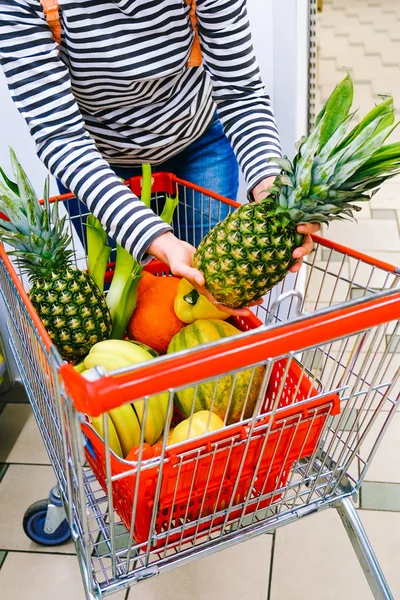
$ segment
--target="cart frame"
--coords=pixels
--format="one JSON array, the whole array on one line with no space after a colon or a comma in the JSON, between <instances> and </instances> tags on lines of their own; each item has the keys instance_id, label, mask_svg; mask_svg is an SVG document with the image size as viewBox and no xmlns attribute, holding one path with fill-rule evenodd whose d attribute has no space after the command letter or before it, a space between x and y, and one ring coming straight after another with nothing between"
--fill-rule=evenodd
<instances>
[{"instance_id":1,"label":"cart frame","mask_svg":"<svg viewBox=\"0 0 400 600\"><path fill-rule=\"evenodd\" d=\"M87 598L96 600L185 563L330 507L336 508L353 545L376 600L394 600L352 502L400 402L398 387L400 368L395 365L393 345L397 341L400 313L400 269L315 235L316 250L306 261L306 281L302 283L302 275L288 278L255 309L256 317L266 325L252 329L245 320L236 319L244 333L181 353L165 356L148 363L110 373L98 369L97 380L87 381L68 364L62 361L23 289L26 282L0 243L0 290L9 312L10 344L56 476L58 489L52 495L46 525L58 526L66 514L76 548ZM143 432L136 462L118 461L107 443L102 442L104 481L101 486L91 467L99 462L99 441L84 415L96 416L126 403L161 393L169 393L168 418L172 419L174 394L183 389L216 382L230 374L235 383L244 369L264 369L263 383L251 418L241 418L241 441L236 426L226 424L224 439L209 435L173 451L168 446L165 434L157 455L146 456ZM160 529L158 522L167 469L178 463L174 493L179 489L179 470L189 455L194 472L202 459L213 463L229 435L232 443L227 458L242 443L241 458L225 505L217 498L214 511L208 514L201 505L196 516L190 516L194 474L183 516L175 522L171 514ZM177 219L186 219L193 209L209 216L211 205L218 221L219 203L226 203L232 211L238 204L168 174L154 174L153 197L156 205L179 188L181 206ZM259 458L246 493L239 494L246 462L256 438L263 449L275 443L273 459L283 452L282 464L270 490L256 478L264 459ZM141 481L155 468L154 493L147 539L135 540ZM128 518L122 519L115 504L118 482L133 482L133 506ZM281 371L268 405L264 401L273 371L280 365ZM304 433L301 450L294 458L290 452L302 426ZM135 193L140 194L140 177L127 182ZM76 263L84 269L85 259L74 246ZM291 381L293 368L301 371L296 386ZM315 438L310 454L305 454L312 430ZM293 311L300 297L304 315ZM203 495L209 488L212 469L210 465ZM158 265L158 275L168 275L168 267ZM279 445L284 431L287 439L284 451ZM105 414L102 421L107 439L108 427ZM302 396L298 395L304 381L309 381ZM267 482L272 467L262 473ZM71 194L57 198L68 203ZM316 288L318 293L309 300L312 289ZM319 418L317 435L313 428ZM123 522L128 530L121 534Z\"/></svg>"}]
</instances>

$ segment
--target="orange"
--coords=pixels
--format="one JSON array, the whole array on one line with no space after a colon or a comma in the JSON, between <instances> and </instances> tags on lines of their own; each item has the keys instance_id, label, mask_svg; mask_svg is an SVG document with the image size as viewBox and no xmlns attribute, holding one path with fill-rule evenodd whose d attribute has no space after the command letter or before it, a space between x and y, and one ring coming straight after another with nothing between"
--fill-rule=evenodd
<instances>
[{"instance_id":1,"label":"orange","mask_svg":"<svg viewBox=\"0 0 400 600\"><path fill-rule=\"evenodd\" d=\"M137 305L129 323L127 331L129 338L148 345L160 354L166 354L170 342L174 335L180 331L185 325L176 315L174 309L174 303L180 279L176 277L157 277L147 273L141 279L138 289Z\"/></svg>"}]
</instances>

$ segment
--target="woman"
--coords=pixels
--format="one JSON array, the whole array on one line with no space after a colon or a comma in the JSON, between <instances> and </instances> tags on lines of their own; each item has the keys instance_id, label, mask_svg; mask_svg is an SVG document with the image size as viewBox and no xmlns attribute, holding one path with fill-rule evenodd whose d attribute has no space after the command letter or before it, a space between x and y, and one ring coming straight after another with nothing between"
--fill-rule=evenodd
<instances>
[{"instance_id":1,"label":"woman","mask_svg":"<svg viewBox=\"0 0 400 600\"><path fill-rule=\"evenodd\" d=\"M188 66L193 39L193 30L189 16L190 8L185 0L73 0L60 2L62 38L60 49L54 41L39 0L0 0L0 59L14 102L26 120L36 144L38 155L52 174L96 215L110 236L142 263L154 256L168 264L174 274L185 277L201 289L205 278L191 266L195 247L176 238L170 228L140 202L121 182L120 178L135 175L140 164L148 161L159 170L170 169L183 178L235 199L238 185L238 160L255 200L270 187L279 170L269 159L280 154L278 132L253 51L245 0L197 0L196 12L203 59L203 66ZM294 257L300 259L313 248L310 238L306 237L302 247L295 250ZM319 226L308 225L301 228L302 233L315 232ZM300 268L299 260L292 270Z\"/></svg>"}]
</instances>

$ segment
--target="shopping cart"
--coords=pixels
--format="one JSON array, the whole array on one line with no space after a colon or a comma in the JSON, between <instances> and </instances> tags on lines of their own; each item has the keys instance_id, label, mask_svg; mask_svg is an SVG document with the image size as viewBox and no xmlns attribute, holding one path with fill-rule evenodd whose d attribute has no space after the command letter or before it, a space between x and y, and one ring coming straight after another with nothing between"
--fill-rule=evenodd
<instances>
[{"instance_id":1,"label":"shopping cart","mask_svg":"<svg viewBox=\"0 0 400 600\"><path fill-rule=\"evenodd\" d=\"M98 368L96 380L88 382L60 357L27 298L25 280L0 245L0 288L9 312L10 344L58 482L47 499L28 508L24 521L25 533L39 543L57 544L73 536L88 600L97 600L190 561L287 524L328 507L337 508L377 600L393 598L352 503L399 403L399 362L395 347L399 345L400 270L315 235L315 249L300 272L280 283L250 317L231 320L242 331L240 335L108 374ZM143 433L133 461L120 460L90 425L90 418L128 402L145 398L144 418L152 395L166 392L169 398L167 422L175 423L174 394L190 387L194 399L205 383L216 391L220 382L230 380L230 399L245 370L249 388L261 369L262 376L251 415L246 417L247 396L243 398L242 419L215 432L170 447L166 433L154 447L145 443ZM153 201L160 210L166 194L173 195L179 187L180 206L175 223L181 232L189 229L189 212L201 212L203 227L214 225L224 201L232 211L238 205L168 174L154 174ZM86 269L86 254L73 237L76 265ZM168 276L168 268L155 260L148 268L159 276ZM69 227L84 226L85 213L69 220ZM140 177L127 182L136 194L140 194ZM107 441L108 421L104 415L103 425ZM112 263L106 278L112 278Z\"/></svg>"}]
</instances>

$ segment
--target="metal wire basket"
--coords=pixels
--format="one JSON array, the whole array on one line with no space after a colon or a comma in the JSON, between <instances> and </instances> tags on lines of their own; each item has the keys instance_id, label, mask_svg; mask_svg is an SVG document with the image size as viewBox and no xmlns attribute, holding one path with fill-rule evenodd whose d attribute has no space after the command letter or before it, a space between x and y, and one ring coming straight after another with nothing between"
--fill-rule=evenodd
<instances>
[{"instance_id":1,"label":"metal wire basket","mask_svg":"<svg viewBox=\"0 0 400 600\"><path fill-rule=\"evenodd\" d=\"M314 235L315 249L298 275L290 275L269 294L250 318L232 320L242 334L108 374L99 369L96 381L87 381L60 357L35 312L26 293L26 282L0 245L0 289L8 309L10 343L56 476L58 492L52 494L45 525L54 531L67 518L76 547L88 600L98 599L191 560L278 527L324 508L338 508L376 598L393 599L351 502L399 403L399 366L395 351L399 343L400 271L394 267ZM175 419L174 395L190 388L194 399L204 385L213 390L229 379L227 410L244 371L248 374L241 419L217 431L173 446L169 445L167 427L159 443L149 447L142 435L133 461L118 458L90 424L90 416L102 414L106 441L108 429L106 411L124 404L145 399L144 420L151 395L168 393L168 423ZM153 207L160 210L166 195L179 191L180 206L173 226L190 237L190 218L195 210L201 214L204 230L219 220L222 203L232 211L237 204L168 174L154 174ZM75 232L84 225L86 214L83 210L69 219L77 267L86 268L86 252ZM168 277L168 268L155 260L148 268L155 274ZM261 383L248 412L251 382L258 376ZM140 177L128 182L134 192L140 194ZM106 279L112 278L112 263Z\"/></svg>"}]
</instances>

